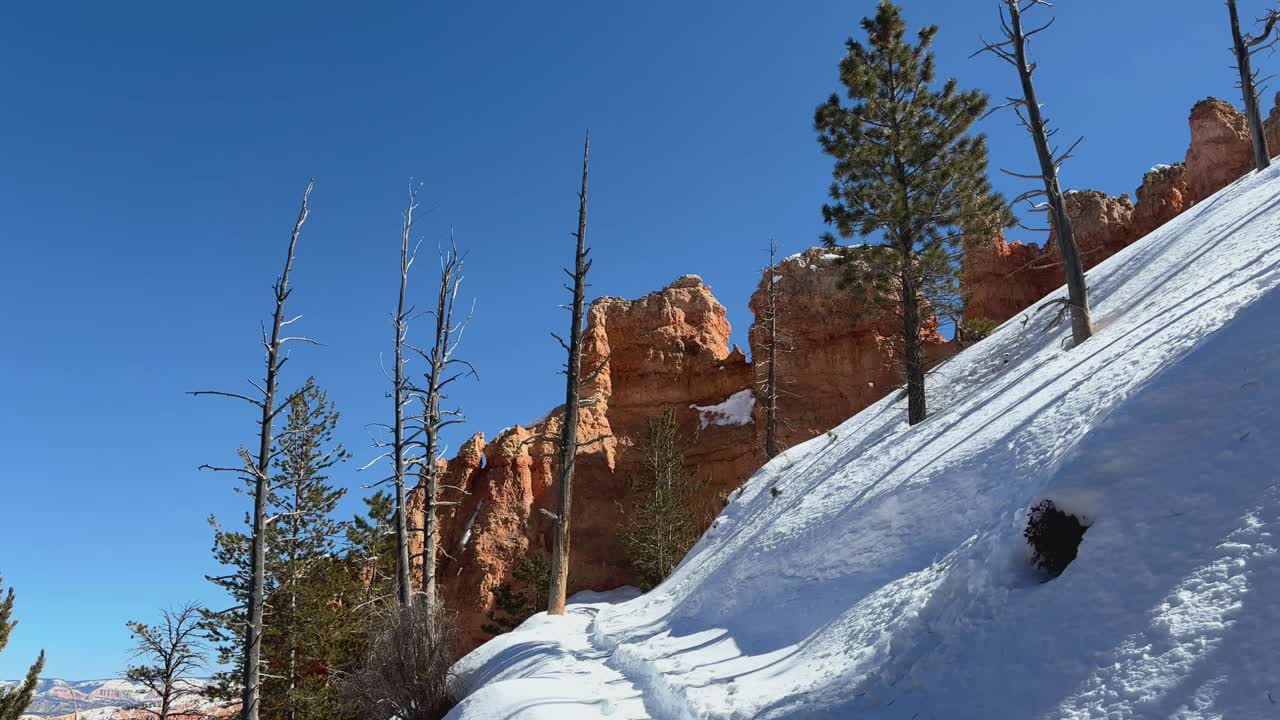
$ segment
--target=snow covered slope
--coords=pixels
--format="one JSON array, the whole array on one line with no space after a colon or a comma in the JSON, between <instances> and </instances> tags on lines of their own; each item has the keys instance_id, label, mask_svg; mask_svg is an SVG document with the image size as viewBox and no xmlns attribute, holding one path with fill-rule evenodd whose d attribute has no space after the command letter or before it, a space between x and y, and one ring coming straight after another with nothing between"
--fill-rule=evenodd
<instances>
[{"instance_id":1,"label":"snow covered slope","mask_svg":"<svg viewBox=\"0 0 1280 720\"><path fill-rule=\"evenodd\" d=\"M929 421L908 429L903 397L889 396L834 430L778 457L747 483L673 576L651 593L619 603L592 596L562 619L538 616L459 662L459 687L469 695L450 718L878 718L972 720L1047 718L1280 718L1280 316L1280 167L1241 180L1089 272L1098 335L1077 350L1063 350L1067 323L1045 333L1046 315L1011 322L931 375ZM1023 535L1028 508L1046 497L1091 523L1075 562L1049 583L1032 568Z\"/></svg>"}]
</instances>

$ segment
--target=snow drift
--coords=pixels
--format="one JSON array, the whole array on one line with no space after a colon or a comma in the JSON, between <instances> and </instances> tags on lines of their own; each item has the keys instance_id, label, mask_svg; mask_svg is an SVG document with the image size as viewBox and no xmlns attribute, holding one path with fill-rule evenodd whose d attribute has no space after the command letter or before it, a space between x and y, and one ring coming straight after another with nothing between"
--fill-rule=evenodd
<instances>
[{"instance_id":1,"label":"snow drift","mask_svg":"<svg viewBox=\"0 0 1280 720\"><path fill-rule=\"evenodd\" d=\"M947 718L1274 718L1280 714L1280 443L1280 172L1280 167L1240 180L1089 272L1097 335L1080 348L1066 350L1067 322L1046 331L1049 312L1013 318L981 343L941 365L929 380L930 419L914 428L905 424L905 398L896 392L830 432L780 455L747 482L671 578L647 595L585 596L562 619L540 615L468 655L455 667L465 699L450 718ZM1050 582L1033 567L1023 534L1028 509L1046 498L1089 525L1075 561Z\"/></svg>"}]
</instances>

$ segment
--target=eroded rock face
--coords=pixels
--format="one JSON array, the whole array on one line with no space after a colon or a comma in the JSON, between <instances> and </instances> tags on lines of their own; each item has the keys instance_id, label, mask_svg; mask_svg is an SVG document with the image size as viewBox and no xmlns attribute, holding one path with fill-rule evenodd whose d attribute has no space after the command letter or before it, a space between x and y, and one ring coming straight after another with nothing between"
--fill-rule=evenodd
<instances>
[{"instance_id":1,"label":"eroded rock face","mask_svg":"<svg viewBox=\"0 0 1280 720\"><path fill-rule=\"evenodd\" d=\"M1177 164L1156 166L1144 176L1142 185L1136 191L1137 202L1132 219L1132 235L1136 241L1180 214L1192 204L1186 163Z\"/></svg>"},{"instance_id":2,"label":"eroded rock face","mask_svg":"<svg viewBox=\"0 0 1280 720\"><path fill-rule=\"evenodd\" d=\"M718 495L735 487L763 463L753 421L708 423L694 406L713 406L752 385L751 367L742 352L729 346L730 328L724 308L697 276L683 276L664 289L637 300L603 297L591 305L584 341L583 373L602 367L599 376L582 393L593 401L580 415L579 441L600 440L580 450L575 468L570 589L607 589L635 582L618 537L632 503L631 478L641 470L637 445L651 418L670 408L693 441L687 457L701 489L697 500L708 523L719 508ZM537 438L559 435L563 414L560 407L531 428L508 428L487 446L481 436L474 437L448 465L444 484L467 489L441 495L460 504L441 513L441 557L437 571L445 603L458 611L469 648L488 638L481 629L493 604L493 590L506 581L524 556L550 553L554 527L548 513L555 511L556 465L553 446Z\"/></svg>"},{"instance_id":3,"label":"eroded rock face","mask_svg":"<svg viewBox=\"0 0 1280 720\"><path fill-rule=\"evenodd\" d=\"M1191 143L1186 156L1186 164L1192 203L1200 202L1235 180L1253 168L1252 153L1246 118L1229 103L1215 98L1210 98L1195 104L1190 117Z\"/></svg>"},{"instance_id":4,"label":"eroded rock face","mask_svg":"<svg viewBox=\"0 0 1280 720\"><path fill-rule=\"evenodd\" d=\"M1066 193L1067 208L1086 271L1211 195L1254 168L1246 118L1230 104L1212 97L1194 105L1189 120L1191 141L1184 163L1157 166L1147 173L1136 193L1136 206L1125 195L1117 198L1089 190ZM1052 236L1044 247L1005 240L1003 233L994 233L991 242L973 244L967 249L962 281L969 295L966 316L1004 322L1065 282L1060 263L1060 252ZM1280 150L1280 105L1265 122L1273 153Z\"/></svg>"},{"instance_id":5,"label":"eroded rock face","mask_svg":"<svg viewBox=\"0 0 1280 720\"><path fill-rule=\"evenodd\" d=\"M749 302L756 319L748 336L760 386L767 371L768 328L759 320L765 316L769 283L775 283L778 289L780 350L778 357L780 437L784 447L808 440L832 428L903 383L890 346L901 333L895 315L875 311L841 284L840 256L824 248L815 248L782 261L773 273L766 272ZM921 335L928 360L936 361L950 354L952 346L939 333L937 319L930 315ZM763 437L764 419L762 414L757 420ZM856 247L844 251L856 254L864 249Z\"/></svg>"}]
</instances>

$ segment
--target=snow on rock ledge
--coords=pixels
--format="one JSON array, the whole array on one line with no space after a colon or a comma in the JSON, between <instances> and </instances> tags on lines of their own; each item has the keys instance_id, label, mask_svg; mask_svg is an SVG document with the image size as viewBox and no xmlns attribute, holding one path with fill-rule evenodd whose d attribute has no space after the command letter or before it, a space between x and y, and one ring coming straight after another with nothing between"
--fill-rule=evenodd
<instances>
[{"instance_id":1,"label":"snow on rock ledge","mask_svg":"<svg viewBox=\"0 0 1280 720\"><path fill-rule=\"evenodd\" d=\"M1280 421L1280 165L1235 183L1089 271L1097 335L1076 349L1062 349L1070 330L1009 322L931 375L928 421L908 428L902 403L892 394L832 431L779 455L749 480L671 577L651 593L617 604L588 604L562 618L538 617L460 661L469 698L449 716L455 720L538 718L867 719L1027 720L1273 718L1280 693ZM1092 523L1076 559L1061 576L1045 584L1030 567L1023 535L1028 507L1045 497L1088 510Z\"/></svg>"},{"instance_id":2,"label":"snow on rock ledge","mask_svg":"<svg viewBox=\"0 0 1280 720\"><path fill-rule=\"evenodd\" d=\"M748 388L733 394L724 401L718 404L705 406L692 405L691 407L699 412L700 430L704 430L709 426L742 426L752 423L755 404L754 391Z\"/></svg>"}]
</instances>

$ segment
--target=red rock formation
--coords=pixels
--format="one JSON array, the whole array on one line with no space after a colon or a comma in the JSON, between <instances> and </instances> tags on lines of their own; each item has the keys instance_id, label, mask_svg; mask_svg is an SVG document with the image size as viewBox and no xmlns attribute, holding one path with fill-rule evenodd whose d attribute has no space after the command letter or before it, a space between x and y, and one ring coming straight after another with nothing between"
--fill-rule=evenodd
<instances>
[{"instance_id":1,"label":"red rock formation","mask_svg":"<svg viewBox=\"0 0 1280 720\"><path fill-rule=\"evenodd\" d=\"M1186 164L1192 203L1200 202L1235 180L1253 168L1252 154L1246 118L1229 103L1212 97L1200 102L1193 108L1190 120L1191 130L1191 144L1186 157Z\"/></svg>"},{"instance_id":2,"label":"red rock formation","mask_svg":"<svg viewBox=\"0 0 1280 720\"><path fill-rule=\"evenodd\" d=\"M1132 220L1132 235L1135 239L1143 237L1180 214L1191 205L1190 187L1185 162L1176 164L1156 166L1145 175L1142 184L1136 192L1137 201Z\"/></svg>"},{"instance_id":3,"label":"red rock formation","mask_svg":"<svg viewBox=\"0 0 1280 720\"><path fill-rule=\"evenodd\" d=\"M1191 140L1184 163L1156 167L1147 173L1137 191L1137 206L1132 205L1126 195L1116 198L1091 190L1068 193L1065 200L1086 269L1091 268L1253 169L1246 118L1225 101L1209 98L1194 105L1189 120ZM990 243L973 243L967 250L962 281L968 293L967 316L1004 322L1064 283L1058 260L1059 252L1052 237L1044 248L1009 242L999 232ZM1267 121L1267 136L1276 138L1271 146L1273 152L1280 150L1280 94L1277 107Z\"/></svg>"},{"instance_id":4,"label":"red rock formation","mask_svg":"<svg viewBox=\"0 0 1280 720\"><path fill-rule=\"evenodd\" d=\"M580 452L575 470L570 579L572 589L606 589L635 582L617 536L631 501L631 476L640 470L635 445L651 418L669 407L695 440L687 457L698 478L708 523L713 515L717 496L737 486L764 462L755 437L754 423L703 426L694 405L710 406L751 385L751 368L741 350L729 347L730 328L724 308L697 276L684 276L665 289L634 301L604 297L594 302L588 316L583 365L589 369L605 363L600 378L583 392L595 402L584 411L579 428L580 439L604 438ZM465 489L444 496L460 503L441 515L441 547L448 553L437 568L446 604L458 611L469 646L488 638L480 628L492 606L493 592L528 553L549 553L553 525L542 511L555 509L553 447L536 439L558 434L562 414L559 409L530 428L509 428L487 445L479 435L464 445L459 457L449 462L444 483Z\"/></svg>"}]
</instances>

